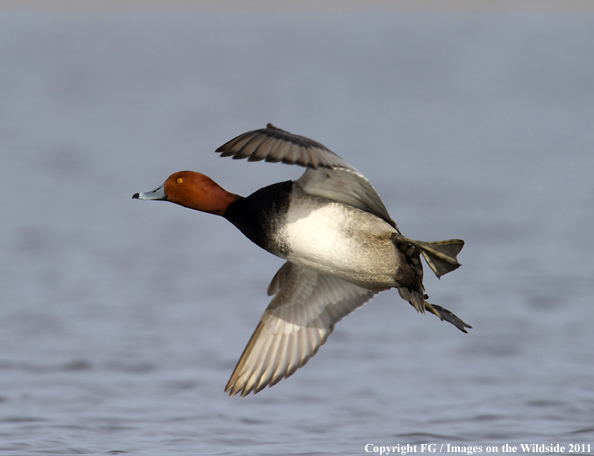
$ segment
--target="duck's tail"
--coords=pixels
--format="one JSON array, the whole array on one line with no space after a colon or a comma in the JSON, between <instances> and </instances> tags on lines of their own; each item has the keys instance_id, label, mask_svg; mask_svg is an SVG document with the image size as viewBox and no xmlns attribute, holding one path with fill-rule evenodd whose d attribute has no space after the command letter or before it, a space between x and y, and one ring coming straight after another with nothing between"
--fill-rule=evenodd
<instances>
[{"instance_id":1,"label":"duck's tail","mask_svg":"<svg viewBox=\"0 0 594 456\"><path fill-rule=\"evenodd\" d=\"M408 239L404 237L401 239L419 248L427 263L438 278L445 274L454 270L461 266L457 259L457 255L464 245L464 241L458 239L454 239L441 241L427 242Z\"/></svg>"}]
</instances>

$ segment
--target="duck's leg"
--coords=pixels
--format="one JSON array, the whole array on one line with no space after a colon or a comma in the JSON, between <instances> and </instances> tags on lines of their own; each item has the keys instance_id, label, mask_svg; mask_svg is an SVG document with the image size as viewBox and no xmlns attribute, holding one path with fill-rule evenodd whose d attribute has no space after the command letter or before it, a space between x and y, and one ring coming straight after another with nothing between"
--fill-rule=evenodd
<instances>
[{"instance_id":1,"label":"duck's leg","mask_svg":"<svg viewBox=\"0 0 594 456\"><path fill-rule=\"evenodd\" d=\"M427 263L436 275L440 277L445 274L454 270L461 266L457 259L457 255L464 245L464 241L458 239L454 239L441 241L428 242L413 240L401 236L400 240L407 242L419 248Z\"/></svg>"},{"instance_id":2,"label":"duck's leg","mask_svg":"<svg viewBox=\"0 0 594 456\"><path fill-rule=\"evenodd\" d=\"M450 311L442 307L437 305L433 305L425 301L425 308L432 313L439 317L442 321L446 321L452 324L462 331L462 332L467 333L466 328L472 329L472 327L466 323L457 316Z\"/></svg>"}]
</instances>

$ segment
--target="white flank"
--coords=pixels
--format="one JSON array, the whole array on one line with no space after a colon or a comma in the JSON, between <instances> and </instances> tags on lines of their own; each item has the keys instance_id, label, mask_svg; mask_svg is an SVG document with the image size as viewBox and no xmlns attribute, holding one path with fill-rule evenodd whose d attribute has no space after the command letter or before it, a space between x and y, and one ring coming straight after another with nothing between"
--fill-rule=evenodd
<instances>
[{"instance_id":1,"label":"white flank","mask_svg":"<svg viewBox=\"0 0 594 456\"><path fill-rule=\"evenodd\" d=\"M329 202L310 196L304 199L298 198L293 201L288 214L287 235L290 251L288 260L319 272L331 275L369 289L382 289L394 286L394 274L397 266L395 249L390 237L395 231L391 226L376 216L352 207L337 203Z\"/></svg>"}]
</instances>

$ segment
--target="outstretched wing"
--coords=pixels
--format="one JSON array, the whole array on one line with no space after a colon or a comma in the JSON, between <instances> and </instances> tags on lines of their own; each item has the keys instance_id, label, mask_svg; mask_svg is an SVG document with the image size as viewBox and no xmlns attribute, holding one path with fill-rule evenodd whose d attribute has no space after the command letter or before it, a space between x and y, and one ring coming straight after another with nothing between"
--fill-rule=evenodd
<instances>
[{"instance_id":1,"label":"outstretched wing","mask_svg":"<svg viewBox=\"0 0 594 456\"><path fill-rule=\"evenodd\" d=\"M324 167L329 169L342 168L357 171L354 167L323 145L306 137L296 135L276 127L269 122L266 128L252 131L240 135L220 147L215 151L221 153L221 157L231 157L235 159L241 159L246 158L250 161L282 162L288 164L296 164L314 169Z\"/></svg>"},{"instance_id":2,"label":"outstretched wing","mask_svg":"<svg viewBox=\"0 0 594 456\"><path fill-rule=\"evenodd\" d=\"M273 386L282 379L290 376L310 359L326 341L338 321L371 299L375 293L337 278L317 273L305 268L286 262L274 277L269 289L270 294L277 293L264 313L259 324L242 355L225 389L232 395L240 393L242 397L252 392L256 393L268 386Z\"/></svg>"},{"instance_id":3,"label":"outstretched wing","mask_svg":"<svg viewBox=\"0 0 594 456\"><path fill-rule=\"evenodd\" d=\"M220 147L215 151L221 153L221 157L231 157L235 159L246 158L250 161L256 161L281 162L289 164L297 164L308 168L296 183L305 192L311 195L325 198L355 207L378 216L396 228L395 223L390 217L386 208L378 194L371 184L357 169L323 145L306 137L296 135L276 127L269 123L266 128L247 132L233 139Z\"/></svg>"}]
</instances>

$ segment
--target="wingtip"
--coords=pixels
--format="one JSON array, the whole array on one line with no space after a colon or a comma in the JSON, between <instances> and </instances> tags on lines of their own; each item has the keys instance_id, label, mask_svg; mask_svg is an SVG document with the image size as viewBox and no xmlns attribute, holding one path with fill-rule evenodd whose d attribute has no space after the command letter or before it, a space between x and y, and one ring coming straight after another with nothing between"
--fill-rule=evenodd
<instances>
[{"instance_id":1,"label":"wingtip","mask_svg":"<svg viewBox=\"0 0 594 456\"><path fill-rule=\"evenodd\" d=\"M245 384L242 386L240 386L236 383L231 384L231 379L225 389L224 393L229 393L229 398L238 395L242 398L245 397L251 393L256 394L266 387L268 385L266 384L257 387L256 389L254 384L250 387Z\"/></svg>"},{"instance_id":2,"label":"wingtip","mask_svg":"<svg viewBox=\"0 0 594 456\"><path fill-rule=\"evenodd\" d=\"M225 389L225 393L229 393L229 397L232 397L237 395L240 391L240 390L235 388L235 385L230 385L228 384ZM244 395L240 396L243 397L243 396Z\"/></svg>"}]
</instances>

